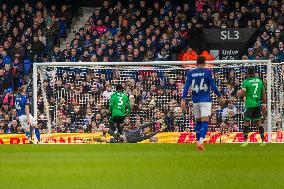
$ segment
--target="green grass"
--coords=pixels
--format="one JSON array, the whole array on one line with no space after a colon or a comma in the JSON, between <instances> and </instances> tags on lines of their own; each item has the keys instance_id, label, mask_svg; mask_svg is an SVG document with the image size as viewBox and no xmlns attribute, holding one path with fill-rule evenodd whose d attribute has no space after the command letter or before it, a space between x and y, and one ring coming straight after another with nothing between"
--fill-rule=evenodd
<instances>
[{"instance_id":1,"label":"green grass","mask_svg":"<svg viewBox=\"0 0 284 189\"><path fill-rule=\"evenodd\" d=\"M259 148L258 144L252 145L245 149L241 149L239 144L215 144L207 145L206 152L197 152L194 145L190 144L116 144L102 145L99 144L95 145L0 145L0 186L4 189L22 188L35 189L59 189L63 188L72 189L83 189L87 188L102 189L183 189L203 188L218 189L224 188L229 189L284 189L284 144L270 144L263 148Z\"/></svg>"}]
</instances>

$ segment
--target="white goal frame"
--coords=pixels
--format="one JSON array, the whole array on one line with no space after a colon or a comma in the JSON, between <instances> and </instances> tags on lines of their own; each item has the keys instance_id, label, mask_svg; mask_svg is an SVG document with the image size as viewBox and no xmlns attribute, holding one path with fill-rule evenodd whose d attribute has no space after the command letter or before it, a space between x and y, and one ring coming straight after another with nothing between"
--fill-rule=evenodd
<instances>
[{"instance_id":1,"label":"white goal frame","mask_svg":"<svg viewBox=\"0 0 284 189\"><path fill-rule=\"evenodd\" d=\"M37 92L38 84L37 86L38 80L37 81L38 68L41 67L47 66L54 67L58 66L61 67L68 67L72 66L76 67L85 66L135 66L168 65L173 65L177 66L178 65L195 64L197 61L155 61L151 62L58 62L38 63L34 63L33 66L33 113L36 120L37 120L37 98L38 90ZM272 124L272 120L271 97L272 97L271 93L272 81L271 82L272 74L272 64L271 60L218 60L216 61L207 61L206 64L238 64L236 63L245 64L256 64L263 63L267 64L267 119L268 137L268 141L271 141ZM50 133L51 127L47 129Z\"/></svg>"}]
</instances>

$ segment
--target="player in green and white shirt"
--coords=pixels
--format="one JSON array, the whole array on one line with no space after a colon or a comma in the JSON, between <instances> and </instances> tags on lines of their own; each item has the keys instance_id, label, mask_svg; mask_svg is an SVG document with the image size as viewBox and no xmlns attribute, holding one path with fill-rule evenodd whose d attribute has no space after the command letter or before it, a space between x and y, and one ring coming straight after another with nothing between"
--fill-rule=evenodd
<instances>
[{"instance_id":1,"label":"player in green and white shirt","mask_svg":"<svg viewBox=\"0 0 284 189\"><path fill-rule=\"evenodd\" d=\"M109 128L116 134L117 132L119 137L119 135L122 135L122 127L119 125L123 123L126 117L130 112L131 108L131 106L129 98L123 91L123 86L120 84L119 83L116 87L116 92L114 92L111 96L109 103L109 109L111 113L110 124Z\"/></svg>"},{"instance_id":2,"label":"player in green and white shirt","mask_svg":"<svg viewBox=\"0 0 284 189\"><path fill-rule=\"evenodd\" d=\"M266 94L264 85L263 81L259 78L255 76L255 72L254 68L248 68L247 75L247 79L244 80L242 84L241 89L238 93L239 97L245 97L245 103L244 122L244 126L243 130L244 138L245 143L241 146L245 148L248 144L247 139L248 138L249 126L251 126L252 122L255 121L255 123L259 130L261 138L263 143L262 142L261 146L265 145L264 140L264 129L261 122L262 116L262 115L266 110Z\"/></svg>"}]
</instances>

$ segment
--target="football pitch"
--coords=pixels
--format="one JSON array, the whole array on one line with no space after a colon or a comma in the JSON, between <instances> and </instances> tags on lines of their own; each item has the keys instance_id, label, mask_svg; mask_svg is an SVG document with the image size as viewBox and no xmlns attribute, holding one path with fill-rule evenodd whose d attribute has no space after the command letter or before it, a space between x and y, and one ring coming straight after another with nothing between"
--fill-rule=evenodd
<instances>
[{"instance_id":1,"label":"football pitch","mask_svg":"<svg viewBox=\"0 0 284 189\"><path fill-rule=\"evenodd\" d=\"M194 188L201 189L219 189L223 188L230 189L251 189L255 188L264 189L284 189L284 144L270 144L261 149L257 144L252 144L248 147L244 149L240 148L240 144L207 144L205 152L196 152L194 144L97 144L95 145L0 145L0 172L1 170L0 182L1 188L14 189L22 188L33 189L59 189L63 188L70 189L161 189L190 189Z\"/></svg>"}]
</instances>

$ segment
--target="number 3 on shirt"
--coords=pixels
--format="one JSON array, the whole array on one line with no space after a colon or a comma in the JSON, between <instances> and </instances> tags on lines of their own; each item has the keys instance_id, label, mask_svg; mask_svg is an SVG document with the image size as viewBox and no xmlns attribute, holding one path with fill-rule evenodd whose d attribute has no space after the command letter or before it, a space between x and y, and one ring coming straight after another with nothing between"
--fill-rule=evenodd
<instances>
[{"instance_id":1,"label":"number 3 on shirt","mask_svg":"<svg viewBox=\"0 0 284 189\"><path fill-rule=\"evenodd\" d=\"M202 78L199 85L197 84L196 83L194 78L192 81L192 85L191 83L192 88L192 92L193 91L197 93L200 91L202 91L206 92L208 89L208 87L206 83L204 83L204 78Z\"/></svg>"},{"instance_id":2,"label":"number 3 on shirt","mask_svg":"<svg viewBox=\"0 0 284 189\"><path fill-rule=\"evenodd\" d=\"M119 100L118 104L118 108L121 109L121 107L123 104L123 96L118 96L118 102Z\"/></svg>"}]
</instances>

